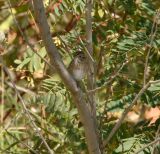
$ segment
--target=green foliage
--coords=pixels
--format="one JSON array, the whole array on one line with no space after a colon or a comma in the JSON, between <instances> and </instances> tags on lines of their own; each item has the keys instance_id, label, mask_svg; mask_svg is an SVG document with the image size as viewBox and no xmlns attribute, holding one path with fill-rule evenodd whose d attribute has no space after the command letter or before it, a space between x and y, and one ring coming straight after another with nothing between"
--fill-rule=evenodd
<instances>
[{"instance_id":1,"label":"green foliage","mask_svg":"<svg viewBox=\"0 0 160 154\"><path fill-rule=\"evenodd\" d=\"M156 20L157 26L153 28L154 18L160 6L159 0L142 0L138 1L130 0L104 0L100 1L94 1L92 16L94 58L97 66L96 83L96 87L103 87L97 93L97 115L99 126L100 134L103 140L105 140L122 112L130 105L136 95L143 86L145 58L150 49L147 71L147 81L160 79L160 68L159 64L160 58L160 27L159 25L160 17ZM40 38L37 27L35 23L34 15L30 1L16 0L11 0L12 10L22 31L23 31L34 48L41 57L34 53L24 40L23 36L20 35L18 28L13 19L7 1L0 1L0 31L5 31L6 37L0 45L0 52L2 52L4 64L10 69L10 73L17 87L19 87L19 91L26 104L28 110L43 136L48 144L55 153L65 153L69 154L80 153L87 153L87 147L85 140L83 127L79 119L78 112L70 94L57 75L55 70L46 65L42 58L44 58L49 62L44 45ZM9 84L10 80L6 73L0 78L4 85L0 89L3 94L4 105L1 104L0 112L3 119L0 136L0 153L14 153L19 154L24 153L40 153L44 154L48 153L46 147L36 132L23 109L21 102L14 90ZM64 63L68 65L73 53L80 48L83 50L86 44L85 35L85 0L44 0L47 18L53 35L53 41L59 50ZM147 144L154 140L159 124L159 119L151 124L149 120L145 118L144 106L150 109L152 107L158 108L160 104L160 84L158 83L149 87L140 98L132 111L140 117L137 121L127 120L130 118L129 114L120 128L106 148L105 151L109 153L134 153ZM150 145L140 153L151 153L153 149ZM118 74L110 83L106 84L118 70ZM152 41L151 31L156 32ZM119 70L126 61L129 62L119 71Z\"/></svg>"},{"instance_id":2,"label":"green foliage","mask_svg":"<svg viewBox=\"0 0 160 154\"><path fill-rule=\"evenodd\" d=\"M44 47L40 49L38 53L41 57L40 57L29 48L26 51L23 56L23 60L22 61L18 59L15 60L15 63L18 64L17 68L15 69L20 70L25 69L29 71L29 72L33 72L41 70L45 69L44 68L45 62L41 59L44 58L46 55L46 51Z\"/></svg>"}]
</instances>

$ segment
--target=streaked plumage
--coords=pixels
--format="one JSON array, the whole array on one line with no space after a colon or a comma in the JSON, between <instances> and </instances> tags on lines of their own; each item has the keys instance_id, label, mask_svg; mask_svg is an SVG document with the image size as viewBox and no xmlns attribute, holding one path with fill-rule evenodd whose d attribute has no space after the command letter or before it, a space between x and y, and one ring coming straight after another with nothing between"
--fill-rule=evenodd
<instances>
[{"instance_id":1,"label":"streaked plumage","mask_svg":"<svg viewBox=\"0 0 160 154\"><path fill-rule=\"evenodd\" d=\"M82 51L79 51L75 53L74 58L69 65L68 69L71 74L75 80L79 81L83 79L85 76L86 75L88 66L87 65L87 59L85 55Z\"/></svg>"}]
</instances>

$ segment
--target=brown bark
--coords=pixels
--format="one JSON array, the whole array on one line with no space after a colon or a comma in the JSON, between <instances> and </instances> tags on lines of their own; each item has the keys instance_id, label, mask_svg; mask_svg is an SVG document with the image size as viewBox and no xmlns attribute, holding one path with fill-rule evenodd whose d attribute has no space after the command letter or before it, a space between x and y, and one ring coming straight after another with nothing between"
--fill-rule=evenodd
<instances>
[{"instance_id":1,"label":"brown bark","mask_svg":"<svg viewBox=\"0 0 160 154\"><path fill-rule=\"evenodd\" d=\"M61 59L57 49L52 40L52 39L47 21L45 13L44 6L42 0L33 0L34 9L36 17L36 21L37 21L41 36L45 46L47 52L57 72L63 81L64 83L71 93L71 94L76 105L79 113L80 118L84 126L85 134L89 152L91 154L100 154L99 146L98 143L96 135L96 132L94 127L94 123L90 113L88 109L86 99L85 101L84 95L80 88L79 88L74 80L68 72L66 68Z\"/></svg>"},{"instance_id":2,"label":"brown bark","mask_svg":"<svg viewBox=\"0 0 160 154\"><path fill-rule=\"evenodd\" d=\"M91 13L92 13L93 0L86 0L86 36L87 46L87 50L93 59L93 49L92 32L92 17ZM99 145L102 141L101 140L100 134L98 128L98 123L96 117L96 102L95 93L89 93L88 95L90 100L91 110L92 117L94 121L94 126L96 131L97 139L99 141ZM88 84L87 87L89 91L95 89L95 78L96 74L95 69L95 63L88 55L88 61L90 68L88 72L87 81Z\"/></svg>"}]
</instances>

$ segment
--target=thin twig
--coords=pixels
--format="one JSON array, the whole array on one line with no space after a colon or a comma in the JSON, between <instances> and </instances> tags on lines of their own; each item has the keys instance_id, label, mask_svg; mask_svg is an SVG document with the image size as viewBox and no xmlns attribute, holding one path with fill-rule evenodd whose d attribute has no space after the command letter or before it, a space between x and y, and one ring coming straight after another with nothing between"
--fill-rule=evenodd
<instances>
[{"instance_id":1,"label":"thin twig","mask_svg":"<svg viewBox=\"0 0 160 154\"><path fill-rule=\"evenodd\" d=\"M160 138L157 138L157 139L148 144L136 152L135 154L137 154L144 150L146 148L150 146L155 144L156 143L160 141Z\"/></svg>"},{"instance_id":2,"label":"thin twig","mask_svg":"<svg viewBox=\"0 0 160 154\"><path fill-rule=\"evenodd\" d=\"M9 129L10 126L17 120L19 116L23 114L23 112L21 111L19 112L14 116L13 115L11 120L10 118L10 121L6 123L3 129L3 131ZM2 133L2 132L1 131L1 133Z\"/></svg>"},{"instance_id":3,"label":"thin twig","mask_svg":"<svg viewBox=\"0 0 160 154\"><path fill-rule=\"evenodd\" d=\"M75 31L76 35L77 35L79 40L81 44L85 50L85 51L89 57L92 61L94 64L95 62L95 61L88 49L86 47L80 36L78 35L77 31Z\"/></svg>"},{"instance_id":4,"label":"thin twig","mask_svg":"<svg viewBox=\"0 0 160 154\"><path fill-rule=\"evenodd\" d=\"M15 83L14 82L11 77L7 67L3 64L1 60L0 60L2 64L2 68L4 68L5 72L6 72L10 79L14 89L17 94L17 95L20 100L22 104L23 110L25 111L25 115L28 117L31 122L32 125L35 130L35 131L39 136L48 150L50 154L54 154L54 153L51 149L46 141L40 132L39 128L38 127L34 121L27 108L25 102L21 96L17 88L16 87Z\"/></svg>"},{"instance_id":5,"label":"thin twig","mask_svg":"<svg viewBox=\"0 0 160 154\"><path fill-rule=\"evenodd\" d=\"M29 89L19 86L15 84L15 86L17 89L19 91L27 93L33 96L37 96L35 95L37 94ZM12 88L13 88L13 86L11 82L6 81L5 83Z\"/></svg>"},{"instance_id":6,"label":"thin twig","mask_svg":"<svg viewBox=\"0 0 160 154\"><path fill-rule=\"evenodd\" d=\"M120 72L124 67L125 66L129 63L129 60L128 60L124 62L120 67L116 73L110 77L110 79L101 86L94 89L88 91L88 93L92 93L102 89L108 85L110 83L118 76Z\"/></svg>"},{"instance_id":7,"label":"thin twig","mask_svg":"<svg viewBox=\"0 0 160 154\"><path fill-rule=\"evenodd\" d=\"M153 41L156 35L157 31L157 21L160 15L160 12L159 12L155 15L154 19L151 31L151 35L150 33L151 37L150 42L148 48L149 48L147 54L145 62L144 74L143 81L143 86L145 86L146 82L147 75L148 63L150 54L152 47L151 49L153 42Z\"/></svg>"},{"instance_id":8,"label":"thin twig","mask_svg":"<svg viewBox=\"0 0 160 154\"><path fill-rule=\"evenodd\" d=\"M18 142L23 145L29 149L31 149L29 150L33 152L33 154L38 154L38 152L37 152L28 145L24 143L26 142L24 142L21 140L20 140L15 136L7 130L5 128L5 130L7 133L9 135L13 138ZM5 150L5 148L2 152L2 153L7 151Z\"/></svg>"},{"instance_id":9,"label":"thin twig","mask_svg":"<svg viewBox=\"0 0 160 154\"><path fill-rule=\"evenodd\" d=\"M160 80L155 80L157 81L151 81L147 82L147 85L146 83L144 87L143 85L143 87L135 97L129 106L125 109L120 118L111 131L109 135L105 141L103 143L104 148L109 142L113 136L119 128L124 120L128 113L131 109L136 103L137 101L145 91L149 88L151 84L155 84L160 82Z\"/></svg>"},{"instance_id":10,"label":"thin twig","mask_svg":"<svg viewBox=\"0 0 160 154\"><path fill-rule=\"evenodd\" d=\"M160 136L160 123L156 132L155 139L155 140L159 138ZM153 147L152 154L154 154L155 149L157 145L158 144L154 144Z\"/></svg>"},{"instance_id":11,"label":"thin twig","mask_svg":"<svg viewBox=\"0 0 160 154\"><path fill-rule=\"evenodd\" d=\"M71 52L67 45L60 35L57 34L58 39L59 38L63 45L65 49L65 52L66 50L70 58L74 58L73 57L71 54Z\"/></svg>"}]
</instances>

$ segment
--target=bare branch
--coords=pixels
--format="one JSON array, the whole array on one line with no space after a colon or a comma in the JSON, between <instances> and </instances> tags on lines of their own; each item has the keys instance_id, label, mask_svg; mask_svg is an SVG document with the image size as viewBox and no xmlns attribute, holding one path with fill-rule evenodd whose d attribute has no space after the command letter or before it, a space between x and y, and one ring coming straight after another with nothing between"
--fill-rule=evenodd
<instances>
[{"instance_id":1,"label":"bare branch","mask_svg":"<svg viewBox=\"0 0 160 154\"><path fill-rule=\"evenodd\" d=\"M150 81L144 86L143 87L135 97L129 106L125 109L120 118L111 131L109 135L105 141L103 143L104 148L109 142L113 136L119 128L124 120L128 113L136 103L137 101L145 91L149 88L151 84L155 84L160 82L160 80L155 80L157 81Z\"/></svg>"},{"instance_id":2,"label":"bare branch","mask_svg":"<svg viewBox=\"0 0 160 154\"><path fill-rule=\"evenodd\" d=\"M66 68L62 61L57 49L52 40L49 27L45 13L44 6L42 0L33 0L34 9L36 16L36 20L38 24L42 38L43 41L46 48L46 50L50 57L50 59L52 62L55 68L62 79L66 86L70 91L73 97L75 103L77 107L80 117L81 120L84 126L85 133L88 146L89 152L93 154L99 154L99 146L98 144L94 126L94 123L88 108L87 105L87 103L85 97L83 93L79 87L77 87L77 83L75 81L69 73Z\"/></svg>"},{"instance_id":3,"label":"bare branch","mask_svg":"<svg viewBox=\"0 0 160 154\"><path fill-rule=\"evenodd\" d=\"M156 143L160 141L160 138L157 138L157 139L148 144L136 152L135 154L137 154L144 150L146 148L150 146L155 144Z\"/></svg>"},{"instance_id":4,"label":"bare branch","mask_svg":"<svg viewBox=\"0 0 160 154\"><path fill-rule=\"evenodd\" d=\"M87 89L91 90L95 88L95 65L94 60L92 60L93 58L92 59L89 57L93 57L93 47L92 32L92 14L91 14L92 12L93 0L86 0L86 13L85 11L86 17L86 40L87 44L86 42L87 47L86 45L87 53L89 54L87 54L89 69L87 76ZM100 138L100 137L99 133L97 120L96 117L96 101L94 93L89 93L88 99L89 97L90 103L91 112L94 122L94 126L96 130L97 138L98 141L102 140Z\"/></svg>"},{"instance_id":5,"label":"bare branch","mask_svg":"<svg viewBox=\"0 0 160 154\"><path fill-rule=\"evenodd\" d=\"M86 38L87 46L87 50L91 56L92 58L93 56L93 49L92 34L92 14L91 16L93 1L91 0L86 0ZM89 56L88 58L88 62L90 70L89 71L87 79L88 81L87 80L88 84L88 89L90 89L90 90L94 88L95 82L94 65L93 60L92 62Z\"/></svg>"},{"instance_id":6,"label":"bare branch","mask_svg":"<svg viewBox=\"0 0 160 154\"><path fill-rule=\"evenodd\" d=\"M33 154L38 154L38 152L37 152L33 149L27 144L24 144L26 143L22 141L24 140L19 140L16 136L11 133L6 129L5 130L7 133L9 135L13 138L18 142L26 147L26 148L30 149L31 152L33 152ZM5 153L6 150L5 149L1 152L4 153Z\"/></svg>"},{"instance_id":7,"label":"bare branch","mask_svg":"<svg viewBox=\"0 0 160 154\"><path fill-rule=\"evenodd\" d=\"M89 56L90 54L92 58L93 56L93 52L92 35L92 16L91 16L93 1L91 0L86 0L86 36L87 48L86 46L88 53L89 51ZM95 84L94 64L93 61L92 62L90 58L87 54L88 59L89 71L88 70L87 82L87 86L89 90L92 90L94 88ZM89 96L92 113L92 117L93 115L95 122L96 120L96 104L94 96L91 92L89 95Z\"/></svg>"},{"instance_id":8,"label":"bare branch","mask_svg":"<svg viewBox=\"0 0 160 154\"><path fill-rule=\"evenodd\" d=\"M26 93L30 94L28 95L36 96L36 93L32 91L29 89L16 85L15 86L18 91L20 91ZM7 82L7 80L5 83L12 88L14 88L12 83L11 82Z\"/></svg>"},{"instance_id":9,"label":"bare branch","mask_svg":"<svg viewBox=\"0 0 160 154\"><path fill-rule=\"evenodd\" d=\"M126 60L120 67L114 75L110 76L109 80L106 82L101 86L94 89L88 91L88 93L92 93L102 89L104 88L110 83L118 76L120 72L124 67L125 66L129 63L129 60Z\"/></svg>"}]
</instances>

